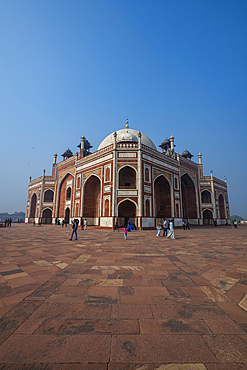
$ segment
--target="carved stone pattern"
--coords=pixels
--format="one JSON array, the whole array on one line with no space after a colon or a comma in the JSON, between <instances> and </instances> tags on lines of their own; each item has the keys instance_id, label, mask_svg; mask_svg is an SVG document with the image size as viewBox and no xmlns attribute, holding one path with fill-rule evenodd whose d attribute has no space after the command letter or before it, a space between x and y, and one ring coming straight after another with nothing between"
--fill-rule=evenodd
<instances>
[{"instance_id":1,"label":"carved stone pattern","mask_svg":"<svg viewBox=\"0 0 247 370\"><path fill-rule=\"evenodd\" d=\"M126 162L124 163L118 163L117 167L118 169L124 166L129 165L137 169L138 169L138 164L136 163L130 163Z\"/></svg>"},{"instance_id":2,"label":"carved stone pattern","mask_svg":"<svg viewBox=\"0 0 247 370\"><path fill-rule=\"evenodd\" d=\"M90 175L94 174L101 178L102 180L102 168L100 168L95 170L89 171L83 174L83 184L84 184L86 180Z\"/></svg>"},{"instance_id":3,"label":"carved stone pattern","mask_svg":"<svg viewBox=\"0 0 247 370\"><path fill-rule=\"evenodd\" d=\"M153 179L155 179L158 175L163 174L169 179L172 184L172 176L171 174L164 171L153 168Z\"/></svg>"},{"instance_id":4,"label":"carved stone pattern","mask_svg":"<svg viewBox=\"0 0 247 370\"><path fill-rule=\"evenodd\" d=\"M60 172L59 173L59 184L61 180L67 173L70 173L74 175L75 173L75 169L74 167L70 167L70 168L64 170Z\"/></svg>"},{"instance_id":5,"label":"carved stone pattern","mask_svg":"<svg viewBox=\"0 0 247 370\"><path fill-rule=\"evenodd\" d=\"M183 167L181 167L180 170L180 175L182 175L187 172L194 180L196 177L196 173L193 171L187 169Z\"/></svg>"}]
</instances>

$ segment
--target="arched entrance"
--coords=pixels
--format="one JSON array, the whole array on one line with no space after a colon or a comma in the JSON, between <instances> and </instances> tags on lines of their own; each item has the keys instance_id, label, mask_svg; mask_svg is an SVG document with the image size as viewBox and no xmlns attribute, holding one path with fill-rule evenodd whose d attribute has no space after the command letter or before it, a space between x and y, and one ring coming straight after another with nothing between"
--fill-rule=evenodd
<instances>
[{"instance_id":1,"label":"arched entrance","mask_svg":"<svg viewBox=\"0 0 247 370\"><path fill-rule=\"evenodd\" d=\"M89 178L86 182L84 188L83 214L83 217L87 219L88 223L88 225L99 225L100 207L100 181L98 177L93 175L89 177Z\"/></svg>"},{"instance_id":2,"label":"arched entrance","mask_svg":"<svg viewBox=\"0 0 247 370\"><path fill-rule=\"evenodd\" d=\"M124 167L119 171L119 189L135 189L136 187L136 171L132 168L128 166Z\"/></svg>"},{"instance_id":3,"label":"arched entrance","mask_svg":"<svg viewBox=\"0 0 247 370\"><path fill-rule=\"evenodd\" d=\"M32 196L31 201L30 214L29 218L29 222L32 223L34 220L36 215L36 211L37 197L36 193L35 192Z\"/></svg>"},{"instance_id":4,"label":"arched entrance","mask_svg":"<svg viewBox=\"0 0 247 370\"><path fill-rule=\"evenodd\" d=\"M136 205L132 202L128 200L126 200L119 204L118 209L118 221L119 227L123 227L128 225L127 224L128 219L130 219L132 227L134 224L137 225L136 220Z\"/></svg>"},{"instance_id":5,"label":"arched entrance","mask_svg":"<svg viewBox=\"0 0 247 370\"><path fill-rule=\"evenodd\" d=\"M195 189L193 181L191 179L188 174L186 174L181 177L182 197L182 214L184 219L197 219L197 215L196 198Z\"/></svg>"},{"instance_id":6,"label":"arched entrance","mask_svg":"<svg viewBox=\"0 0 247 370\"><path fill-rule=\"evenodd\" d=\"M69 224L70 218L70 209L68 208L66 208L65 214L64 221L68 223L66 224Z\"/></svg>"},{"instance_id":7,"label":"arched entrance","mask_svg":"<svg viewBox=\"0 0 247 370\"><path fill-rule=\"evenodd\" d=\"M225 219L225 212L224 199L221 193L219 196L219 215L220 217L218 218L222 219Z\"/></svg>"},{"instance_id":8,"label":"arched entrance","mask_svg":"<svg viewBox=\"0 0 247 370\"><path fill-rule=\"evenodd\" d=\"M212 211L208 210L204 210L203 213L203 225L213 225L213 215Z\"/></svg>"},{"instance_id":9,"label":"arched entrance","mask_svg":"<svg viewBox=\"0 0 247 370\"><path fill-rule=\"evenodd\" d=\"M171 198L170 185L167 179L163 176L160 176L155 180L154 185L155 209L155 217L158 218L170 218L171 216Z\"/></svg>"},{"instance_id":10,"label":"arched entrance","mask_svg":"<svg viewBox=\"0 0 247 370\"><path fill-rule=\"evenodd\" d=\"M71 188L73 188L73 182L74 178L71 174L67 174L64 178L60 184L59 192L58 205L58 211L56 216L63 219L65 214L65 207L71 205L67 203L71 201L72 194L71 193ZM70 196L68 199L68 195Z\"/></svg>"},{"instance_id":11,"label":"arched entrance","mask_svg":"<svg viewBox=\"0 0 247 370\"><path fill-rule=\"evenodd\" d=\"M52 220L52 211L49 209L45 209L42 214L42 223L45 224L51 224Z\"/></svg>"}]
</instances>

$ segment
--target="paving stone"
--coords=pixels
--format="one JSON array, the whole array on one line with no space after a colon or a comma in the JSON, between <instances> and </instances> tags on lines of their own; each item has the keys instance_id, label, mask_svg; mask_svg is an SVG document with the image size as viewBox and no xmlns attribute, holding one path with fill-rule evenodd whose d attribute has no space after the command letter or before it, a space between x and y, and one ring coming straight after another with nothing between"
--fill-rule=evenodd
<instances>
[{"instance_id":1,"label":"paving stone","mask_svg":"<svg viewBox=\"0 0 247 370\"><path fill-rule=\"evenodd\" d=\"M242 342L238 336L227 335L218 335L216 336L205 336L203 337L208 346L215 355L217 359L221 362L226 363L242 363L247 364L247 348L246 344Z\"/></svg>"},{"instance_id":2,"label":"paving stone","mask_svg":"<svg viewBox=\"0 0 247 370\"><path fill-rule=\"evenodd\" d=\"M90 362L106 363L109 361L110 349L110 336L102 335L89 335L85 336L77 335L72 336L42 335L37 334L27 335L20 334L16 335L12 335L5 343L0 346L0 363L16 363L20 362L37 363L66 363L77 362L86 364Z\"/></svg>"},{"instance_id":3,"label":"paving stone","mask_svg":"<svg viewBox=\"0 0 247 370\"><path fill-rule=\"evenodd\" d=\"M121 336L113 336L112 341L112 347L111 362L116 363L145 363L186 362L190 362L192 355L194 361L203 363L208 362L216 362L216 358L207 346L200 336L192 335L183 335L179 334L177 335L161 335Z\"/></svg>"},{"instance_id":4,"label":"paving stone","mask_svg":"<svg viewBox=\"0 0 247 370\"><path fill-rule=\"evenodd\" d=\"M4 240L0 255L0 369L23 370L45 369L74 370L234 370L246 370L247 326L246 296L247 292L247 228L241 227L237 229L238 236L227 228L192 228L188 233L176 228L177 241L171 241L155 237L155 231L134 231L126 244L121 234L108 230L88 229L86 233L78 229L79 241L75 243L68 242L70 231L50 225L34 228L30 225L14 225L14 227L1 230L0 241Z\"/></svg>"}]
</instances>

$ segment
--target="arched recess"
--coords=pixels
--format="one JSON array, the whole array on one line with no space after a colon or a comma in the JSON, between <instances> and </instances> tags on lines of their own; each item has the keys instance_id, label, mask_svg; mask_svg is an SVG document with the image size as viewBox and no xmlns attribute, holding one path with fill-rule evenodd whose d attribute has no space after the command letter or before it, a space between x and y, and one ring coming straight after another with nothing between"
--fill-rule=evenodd
<instances>
[{"instance_id":1,"label":"arched recess","mask_svg":"<svg viewBox=\"0 0 247 370\"><path fill-rule=\"evenodd\" d=\"M222 194L220 194L218 199L219 203L219 215L220 217L218 218L222 219L225 219L225 208L224 199Z\"/></svg>"},{"instance_id":2,"label":"arched recess","mask_svg":"<svg viewBox=\"0 0 247 370\"><path fill-rule=\"evenodd\" d=\"M44 224L48 224L52 223L52 210L48 208L44 210L43 209L42 216L42 223Z\"/></svg>"},{"instance_id":3,"label":"arched recess","mask_svg":"<svg viewBox=\"0 0 247 370\"><path fill-rule=\"evenodd\" d=\"M148 199L146 199L145 204L146 202L145 206L145 210L146 212L145 216L147 217L151 217L150 212L150 200Z\"/></svg>"},{"instance_id":4,"label":"arched recess","mask_svg":"<svg viewBox=\"0 0 247 370\"><path fill-rule=\"evenodd\" d=\"M109 213L109 199L105 199L105 215L107 218L110 214Z\"/></svg>"},{"instance_id":5,"label":"arched recess","mask_svg":"<svg viewBox=\"0 0 247 370\"><path fill-rule=\"evenodd\" d=\"M66 200L70 200L71 198L71 187L68 187L66 191Z\"/></svg>"},{"instance_id":6,"label":"arched recess","mask_svg":"<svg viewBox=\"0 0 247 370\"><path fill-rule=\"evenodd\" d=\"M83 207L83 217L92 220L88 220L88 223L92 225L97 225L98 223L95 219L99 217L100 217L100 194L101 184L100 180L97 176L93 175L92 175L85 181L83 196L84 194Z\"/></svg>"},{"instance_id":7,"label":"arched recess","mask_svg":"<svg viewBox=\"0 0 247 370\"><path fill-rule=\"evenodd\" d=\"M182 175L181 179L182 197L182 215L184 219L196 219L197 217L196 195L194 184L190 176L186 173L186 174Z\"/></svg>"},{"instance_id":8,"label":"arched recess","mask_svg":"<svg viewBox=\"0 0 247 370\"><path fill-rule=\"evenodd\" d=\"M119 227L123 227L128 225L127 224L128 219L130 219L132 225L135 224L136 226L136 208L137 208L135 203L132 201L128 199L125 200L119 203L118 208L118 221Z\"/></svg>"},{"instance_id":9,"label":"arched recess","mask_svg":"<svg viewBox=\"0 0 247 370\"><path fill-rule=\"evenodd\" d=\"M35 192L32 196L31 200L30 215L29 217L32 219L34 219L36 215L36 211L37 197L36 193ZM30 220L31 222L34 220Z\"/></svg>"},{"instance_id":10,"label":"arched recess","mask_svg":"<svg viewBox=\"0 0 247 370\"><path fill-rule=\"evenodd\" d=\"M145 168L145 182L149 182L149 169L147 168Z\"/></svg>"},{"instance_id":11,"label":"arched recess","mask_svg":"<svg viewBox=\"0 0 247 370\"><path fill-rule=\"evenodd\" d=\"M68 225L70 221L70 209L68 206L65 211L64 217L65 223L66 221Z\"/></svg>"},{"instance_id":12,"label":"arched recess","mask_svg":"<svg viewBox=\"0 0 247 370\"><path fill-rule=\"evenodd\" d=\"M123 166L119 171L119 189L135 189L136 187L136 170L133 168L129 166Z\"/></svg>"},{"instance_id":13,"label":"arched recess","mask_svg":"<svg viewBox=\"0 0 247 370\"><path fill-rule=\"evenodd\" d=\"M154 184L154 190L155 212L155 217L160 218L170 218L171 216L171 189L170 184L164 175L160 175L155 179Z\"/></svg>"},{"instance_id":14,"label":"arched recess","mask_svg":"<svg viewBox=\"0 0 247 370\"><path fill-rule=\"evenodd\" d=\"M203 211L203 224L206 225L213 225L213 212L210 210L207 209Z\"/></svg>"},{"instance_id":15,"label":"arched recess","mask_svg":"<svg viewBox=\"0 0 247 370\"><path fill-rule=\"evenodd\" d=\"M69 188L73 188L73 185L74 177L72 174L68 173L63 179L60 184L58 192L58 203L57 201L58 206L57 211L57 215L55 215L59 218L64 218L66 205L66 201L71 199L67 199L67 189ZM70 181L70 184L67 188L67 182ZM72 183L71 181L72 179Z\"/></svg>"},{"instance_id":16,"label":"arched recess","mask_svg":"<svg viewBox=\"0 0 247 370\"><path fill-rule=\"evenodd\" d=\"M204 190L203 192L202 190L201 197L201 202L204 203L211 203L211 194L208 190Z\"/></svg>"},{"instance_id":17,"label":"arched recess","mask_svg":"<svg viewBox=\"0 0 247 370\"><path fill-rule=\"evenodd\" d=\"M50 190L46 190L44 194L44 202L53 202L54 194L54 192L53 191L49 189Z\"/></svg>"},{"instance_id":18,"label":"arched recess","mask_svg":"<svg viewBox=\"0 0 247 370\"><path fill-rule=\"evenodd\" d=\"M75 206L75 217L79 217L79 202L77 202Z\"/></svg>"},{"instance_id":19,"label":"arched recess","mask_svg":"<svg viewBox=\"0 0 247 370\"><path fill-rule=\"evenodd\" d=\"M106 170L105 175L105 181L108 182L110 181L110 169L109 166Z\"/></svg>"}]
</instances>

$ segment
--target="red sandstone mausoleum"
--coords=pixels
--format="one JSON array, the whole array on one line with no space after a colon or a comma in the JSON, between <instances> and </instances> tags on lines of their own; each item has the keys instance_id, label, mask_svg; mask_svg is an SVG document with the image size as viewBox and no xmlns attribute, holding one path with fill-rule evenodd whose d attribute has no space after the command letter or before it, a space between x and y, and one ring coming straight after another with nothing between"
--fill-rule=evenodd
<instances>
[{"instance_id":1,"label":"red sandstone mausoleum","mask_svg":"<svg viewBox=\"0 0 247 370\"><path fill-rule=\"evenodd\" d=\"M201 225L213 224L214 219L220 225L230 223L229 205L226 179L222 181L212 176L204 176L200 152L198 156L199 164L190 159L194 156L186 149L181 155L175 151L174 138L167 139L160 145L162 152L158 151L153 141L144 134L129 127L127 118L126 128L116 131L105 138L94 153L90 153L91 144L82 135L78 153L74 154L68 149L62 154L63 160L57 164L57 154L54 154L52 176L45 176L45 169L42 176L29 182L26 216L25 222L55 223L56 219L65 219L68 223L74 218L83 218L88 220L88 225L93 225L105 228L112 228L116 219L122 227L129 218L138 229L153 228L157 219L173 219L175 226L181 226L183 219L188 219L190 224Z\"/></svg>"}]
</instances>

